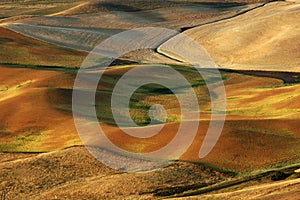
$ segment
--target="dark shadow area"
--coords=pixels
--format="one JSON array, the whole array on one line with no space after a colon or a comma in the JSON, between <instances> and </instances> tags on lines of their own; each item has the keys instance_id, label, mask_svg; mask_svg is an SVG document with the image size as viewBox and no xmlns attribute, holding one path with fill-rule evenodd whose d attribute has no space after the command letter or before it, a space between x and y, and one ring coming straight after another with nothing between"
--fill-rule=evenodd
<instances>
[{"instance_id":1,"label":"dark shadow area","mask_svg":"<svg viewBox=\"0 0 300 200\"><path fill-rule=\"evenodd\" d=\"M7 42L12 42L15 41L9 38L0 38L0 44L9 43Z\"/></svg>"},{"instance_id":2,"label":"dark shadow area","mask_svg":"<svg viewBox=\"0 0 300 200\"><path fill-rule=\"evenodd\" d=\"M106 10L109 11L115 11L130 12L134 12L143 11L139 8L138 8L131 6L118 3L108 2L103 2L99 3L93 5L95 6L98 7L102 7Z\"/></svg>"},{"instance_id":3,"label":"dark shadow area","mask_svg":"<svg viewBox=\"0 0 300 200\"><path fill-rule=\"evenodd\" d=\"M146 84L148 85L144 85L138 89L137 88L137 93L143 94L154 95L159 95L174 94L170 89L158 84Z\"/></svg>"},{"instance_id":4,"label":"dark shadow area","mask_svg":"<svg viewBox=\"0 0 300 200\"><path fill-rule=\"evenodd\" d=\"M236 7L247 5L247 3L243 2L207 2L187 1L189 2L181 1L166 0L168 1L161 0L157 0L151 1L150 0L140 1L126 0L128 1L112 0L114 1L109 1L99 2L93 5L98 8L103 8L108 11L113 11L134 12L143 11L147 10L151 10L159 8L177 7L184 6L199 6L216 9L220 9Z\"/></svg>"},{"instance_id":5,"label":"dark shadow area","mask_svg":"<svg viewBox=\"0 0 300 200\"><path fill-rule=\"evenodd\" d=\"M164 18L160 16L160 14L153 11L153 9L161 7L167 7L165 6L161 6L160 3L152 2L148 2L148 4L144 3L146 2L141 2L141 6L135 2L133 2L131 6L130 3L125 2L127 5L124 4L124 2L101 2L93 5L95 6L95 7L104 9L105 11L112 12L122 12L134 14L134 16L121 16L117 16L130 21L131 21L143 23L152 22L164 22L165 20Z\"/></svg>"},{"instance_id":6,"label":"dark shadow area","mask_svg":"<svg viewBox=\"0 0 300 200\"><path fill-rule=\"evenodd\" d=\"M262 77L274 78L282 80L285 84L293 84L300 83L300 72L288 72L270 71L264 71L246 70L238 70L222 69L222 71L226 72L243 74L246 75Z\"/></svg>"},{"instance_id":7,"label":"dark shadow area","mask_svg":"<svg viewBox=\"0 0 300 200\"><path fill-rule=\"evenodd\" d=\"M246 3L240 2L189 2L184 4L189 4L187 3L194 5L206 7L211 8L219 9L226 8L237 7L247 5Z\"/></svg>"}]
</instances>

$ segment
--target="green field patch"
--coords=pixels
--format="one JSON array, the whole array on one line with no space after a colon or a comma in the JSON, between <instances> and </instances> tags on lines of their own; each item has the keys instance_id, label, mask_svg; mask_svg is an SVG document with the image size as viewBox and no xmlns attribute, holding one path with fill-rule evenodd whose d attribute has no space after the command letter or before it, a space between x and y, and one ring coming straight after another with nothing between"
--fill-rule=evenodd
<instances>
[{"instance_id":1,"label":"green field patch","mask_svg":"<svg viewBox=\"0 0 300 200\"><path fill-rule=\"evenodd\" d=\"M179 71L190 83L189 88L184 87L171 88L167 88L161 85L153 83L144 85L137 89L131 97L129 104L130 115L135 123L142 126L147 125L151 122L149 115L149 110L153 104L160 104L166 109L166 123L178 122L180 119L179 114L180 112L175 94L171 91L176 90L176 92L184 93L188 89L193 88L199 99L199 103L204 105L208 104L210 100L207 89L205 89L206 85L205 81L201 77L196 69L182 66L174 66L175 70ZM129 70L123 68L108 71L104 73L99 82L99 86L96 95L95 108L98 119L98 121L106 123L110 125L116 125L111 110L111 98L112 92L116 84L123 74ZM58 98L51 98L56 100L51 100L51 103L55 108L64 112L71 113L72 109L71 101L72 91L71 89L65 92L61 93L59 88L50 91L53 91L48 95L54 95ZM86 112L85 108L77 109L77 113L85 117L91 118ZM120 107L119 113L122 115L123 109ZM215 82L215 79L211 78L211 82ZM162 123L160 120L154 123ZM67 96L67 98L62 98L62 96ZM124 105L124 110L127 106L129 105ZM129 65L128 69L130 69Z\"/></svg>"},{"instance_id":2,"label":"green field patch","mask_svg":"<svg viewBox=\"0 0 300 200\"><path fill-rule=\"evenodd\" d=\"M0 152L22 152L33 151L36 149L36 145L40 143L45 140L46 136L47 135L44 135L41 128L39 127L27 127L25 128L18 131L17 130L18 134L10 133L16 135L18 135L13 137L10 141L0 143Z\"/></svg>"},{"instance_id":3,"label":"green field patch","mask_svg":"<svg viewBox=\"0 0 300 200\"><path fill-rule=\"evenodd\" d=\"M225 99L230 100L234 100L244 98L241 96L234 96L232 97L228 97Z\"/></svg>"}]
</instances>

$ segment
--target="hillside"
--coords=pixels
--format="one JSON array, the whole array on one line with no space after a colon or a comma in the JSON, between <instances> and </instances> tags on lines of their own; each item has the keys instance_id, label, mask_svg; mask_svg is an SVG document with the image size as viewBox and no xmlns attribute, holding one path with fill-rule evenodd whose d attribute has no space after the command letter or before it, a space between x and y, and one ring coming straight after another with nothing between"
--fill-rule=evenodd
<instances>
[{"instance_id":1,"label":"hillside","mask_svg":"<svg viewBox=\"0 0 300 200\"><path fill-rule=\"evenodd\" d=\"M230 19L224 20L214 23L192 28L183 32L195 40L206 49L219 66L223 68L235 69L254 70L283 71L300 71L300 29L298 25L300 24L300 4L292 2L271 2L262 7L255 9L244 14ZM172 43L172 39L159 47L159 52L167 54L167 49L178 48L174 45L167 45Z\"/></svg>"},{"instance_id":2,"label":"hillside","mask_svg":"<svg viewBox=\"0 0 300 200\"><path fill-rule=\"evenodd\" d=\"M162 27L174 29L179 31L183 27L192 26L217 20L235 15L246 10L251 9L259 4L248 5L243 3L205 3L189 1L180 2L170 1L160 1L149 3L149 1L137 1L129 1L126 5L118 4L119 1L109 3L100 1L95 2L93 1L84 3L78 7L51 15L41 16L12 20L8 19L1 22L10 29L32 37L52 43L81 50L90 50L98 44L107 38L122 31L143 27ZM147 59L148 55L142 53L142 60Z\"/></svg>"},{"instance_id":3,"label":"hillside","mask_svg":"<svg viewBox=\"0 0 300 200\"><path fill-rule=\"evenodd\" d=\"M0 26L0 52L1 50L0 59L0 64L19 64L35 66L39 66L68 67L72 68L79 67L81 63L87 54L83 52L76 51L69 49L61 47L34 39L15 32Z\"/></svg>"},{"instance_id":4,"label":"hillside","mask_svg":"<svg viewBox=\"0 0 300 200\"><path fill-rule=\"evenodd\" d=\"M300 0L277 1L245 0L125 0L2 0L0 6L0 200L21 199L205 199L298 199L300 194L300 29ZM95 62L104 60L101 55L85 68L87 79L80 79L80 88L73 87L78 70L87 57L89 51L106 39L123 31L142 27L162 27L178 31L178 33L159 32L154 28L145 34L150 36L148 42L153 48L132 51L115 60L103 73L101 79L95 83L95 91L89 90L90 80L101 70ZM184 33L205 48L220 69L220 79L210 78L212 70L203 65L196 69L172 51L176 49L193 56L191 43L183 43L179 34ZM203 158L199 158L199 152L210 126L219 121L226 114L220 137L210 154ZM111 104L115 87L136 86L136 76L141 80L150 80L150 84L141 85L131 93L128 87L121 90L130 95L129 103L118 102L118 109ZM172 150L164 153L164 160L144 160L139 157L129 156L125 153L148 153L163 149L175 139L176 143ZM212 98L220 99L222 87L223 82L226 93L226 110L213 108ZM122 50L132 47L139 36L134 34L125 39L129 44L112 44ZM89 126L79 132L73 114ZM187 80L187 85L181 84L181 79L168 71L168 66ZM175 81L169 88L156 83L157 80ZM182 107L188 108L188 117L184 116L179 96L185 101ZM105 134L93 136L94 131L100 125ZM130 79L128 84L120 83L125 74ZM113 111L121 115L120 125L114 117ZM159 73L151 74L158 67L157 63L168 64L161 66ZM178 129L184 124L183 134L178 137ZM127 124L126 113L135 124ZM74 92L82 91L81 96L72 96ZM84 101L91 95L92 100L85 105ZM161 105L164 109L153 110L156 105ZM197 69L209 76L206 80ZM190 98L191 93L195 94L197 101ZM111 146L125 150L117 152ZM134 67L138 73L129 74ZM74 111L74 101L79 104ZM147 130L153 133L148 138ZM116 95L117 100L123 100ZM215 142L208 140L207 144ZM96 116L91 118L94 111Z\"/></svg>"},{"instance_id":5,"label":"hillside","mask_svg":"<svg viewBox=\"0 0 300 200\"><path fill-rule=\"evenodd\" d=\"M3 173L0 177L0 191L7 193L7 199L42 199L56 199L71 199L75 198L83 199L98 198L96 199L111 198L118 199L133 198L154 199L153 194L156 193L172 191L172 188L179 188L200 186L203 184L211 184L228 179L230 175L208 167L199 164L187 163L175 163L165 168L153 172L137 174L116 171L109 168L92 157L84 147L75 147L59 151L31 156L29 158L13 160L0 163L0 171Z\"/></svg>"}]
</instances>

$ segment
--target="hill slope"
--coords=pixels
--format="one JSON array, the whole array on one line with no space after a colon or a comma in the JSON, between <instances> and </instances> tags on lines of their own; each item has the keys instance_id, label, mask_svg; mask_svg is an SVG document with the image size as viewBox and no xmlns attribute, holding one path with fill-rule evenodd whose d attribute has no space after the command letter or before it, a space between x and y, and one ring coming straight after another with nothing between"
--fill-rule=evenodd
<instances>
[{"instance_id":1,"label":"hill slope","mask_svg":"<svg viewBox=\"0 0 300 200\"><path fill-rule=\"evenodd\" d=\"M239 16L211 24L196 27L183 32L192 38L205 48L216 62L223 68L255 70L284 71L300 71L300 8L300 3L284 2L273 2ZM164 49L178 48L170 44L172 39L161 46L159 52L167 54Z\"/></svg>"}]
</instances>

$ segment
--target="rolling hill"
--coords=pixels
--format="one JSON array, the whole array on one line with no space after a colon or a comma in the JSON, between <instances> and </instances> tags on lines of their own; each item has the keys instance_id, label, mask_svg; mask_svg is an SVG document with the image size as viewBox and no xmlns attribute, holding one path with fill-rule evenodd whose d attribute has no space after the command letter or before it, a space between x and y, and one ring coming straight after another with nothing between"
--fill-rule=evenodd
<instances>
[{"instance_id":1,"label":"rolling hill","mask_svg":"<svg viewBox=\"0 0 300 200\"><path fill-rule=\"evenodd\" d=\"M236 17L214 23L192 28L184 32L186 34L196 41L206 49L218 65L222 68L253 70L282 71L295 71L299 72L300 68L300 32L299 28L300 18L300 4L293 2L271 2L262 7L258 8ZM166 49L178 48L175 45L169 46L167 45L173 41L171 40L164 44L159 48L159 52L167 54Z\"/></svg>"},{"instance_id":2,"label":"rolling hill","mask_svg":"<svg viewBox=\"0 0 300 200\"><path fill-rule=\"evenodd\" d=\"M300 42L299 28L300 8L298 0L268 2L258 0L217 1L188 0L152 1L91 0L87 1L67 0L42 1L32 0L20 1L3 0L0 5L0 88L0 199L161 199L166 198L191 199L295 199L299 197L300 127ZM136 90L129 104L130 115L137 124L145 127L125 127L127 131L151 130L154 126L146 126L149 122L149 110L153 104L162 104L166 110L167 122L159 133L149 138L139 139L128 135L116 125L111 108L111 94L116 83L127 72L135 67L142 67L144 63L167 63L188 80L199 101L200 117L185 122L199 121L200 125L195 138L183 154L164 167L141 173L127 173L131 165L135 165L138 171L143 167L141 160L117 154L94 143L94 148L104 156L127 164L128 168L113 169L94 158L83 145L76 130L72 113L72 91L78 68L93 47L112 35L134 28L150 26L170 28L188 35L205 48L220 68L220 72L225 86L227 103L226 118L221 136L213 150L205 158L199 159L198 154L211 120L211 101L205 80L184 60L167 52L178 47L189 53L189 44L182 45L180 41L175 45L176 35L154 49L139 50L123 55L122 60L116 60L99 81L95 97L98 122L111 142L124 150L139 153L151 152L163 147L173 139L181 122L179 103L173 93L161 86L148 84ZM165 79L173 77L169 74L161 74ZM184 134L190 134L192 128L187 128ZM149 74L145 73L138 76L148 78ZM218 88L213 88L214 95ZM97 137L90 140L97 142Z\"/></svg>"}]
</instances>

